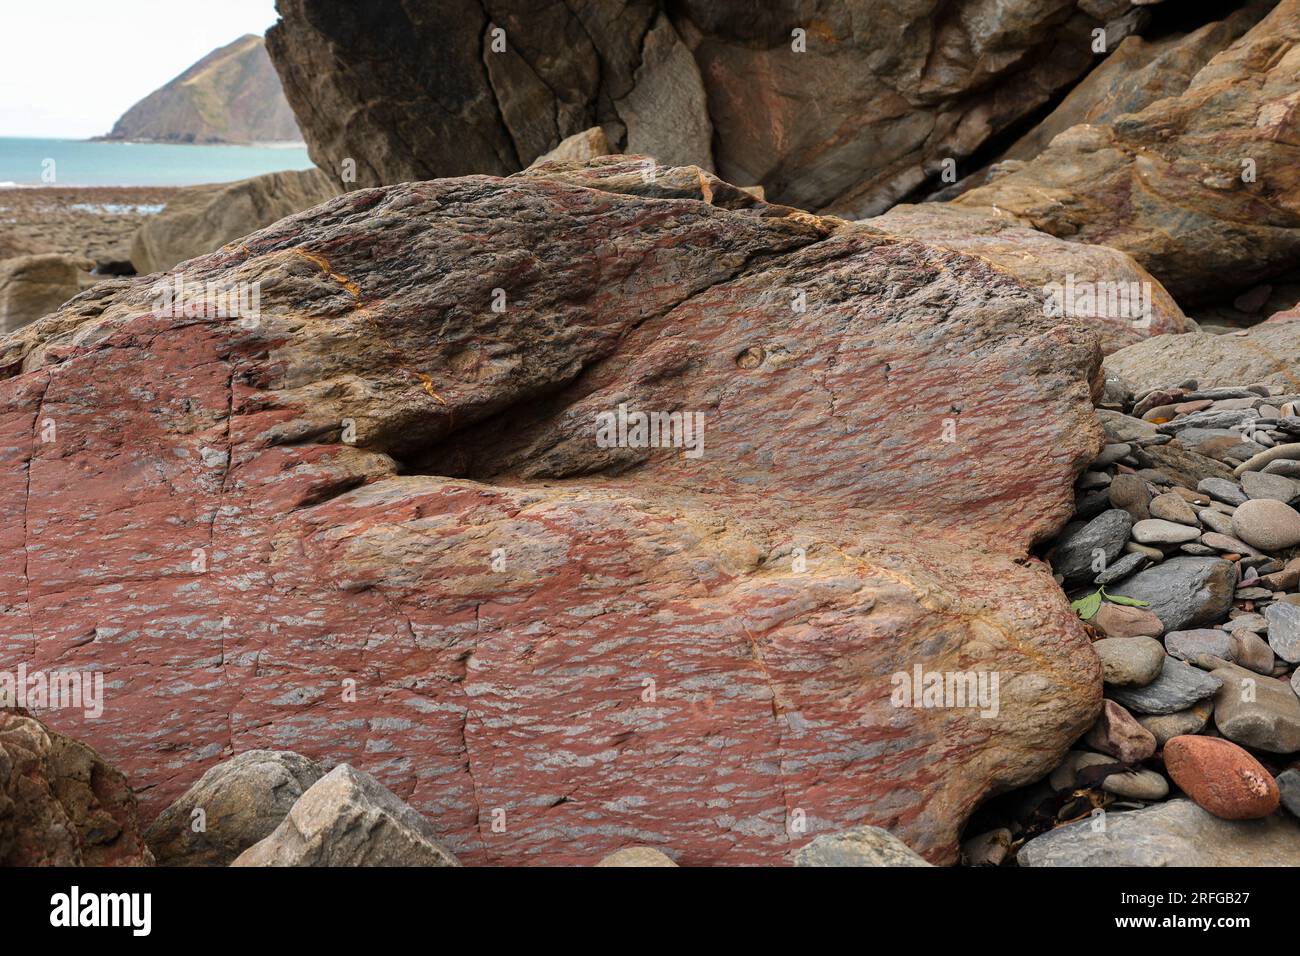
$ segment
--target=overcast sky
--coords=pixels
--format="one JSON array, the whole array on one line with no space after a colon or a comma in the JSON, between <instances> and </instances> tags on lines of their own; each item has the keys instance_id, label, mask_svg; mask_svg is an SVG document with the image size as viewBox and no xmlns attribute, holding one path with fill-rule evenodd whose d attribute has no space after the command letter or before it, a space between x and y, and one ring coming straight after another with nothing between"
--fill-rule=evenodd
<instances>
[{"instance_id":1,"label":"overcast sky","mask_svg":"<svg viewBox=\"0 0 1300 956\"><path fill-rule=\"evenodd\" d=\"M262 34L276 19L273 0L4 0L0 16L0 136L83 138L104 134L131 105L176 76L211 51L249 33Z\"/></svg>"}]
</instances>

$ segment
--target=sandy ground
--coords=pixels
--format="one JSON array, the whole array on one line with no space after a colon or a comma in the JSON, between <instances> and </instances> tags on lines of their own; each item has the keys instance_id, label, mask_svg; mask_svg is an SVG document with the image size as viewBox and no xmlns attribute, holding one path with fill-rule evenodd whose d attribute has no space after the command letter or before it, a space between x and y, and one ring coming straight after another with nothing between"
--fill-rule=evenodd
<instances>
[{"instance_id":1,"label":"sandy ground","mask_svg":"<svg viewBox=\"0 0 1300 956\"><path fill-rule=\"evenodd\" d=\"M175 187L39 187L0 189L0 259L38 252L60 252L83 256L100 263L128 259L132 235L142 222L178 191Z\"/></svg>"}]
</instances>

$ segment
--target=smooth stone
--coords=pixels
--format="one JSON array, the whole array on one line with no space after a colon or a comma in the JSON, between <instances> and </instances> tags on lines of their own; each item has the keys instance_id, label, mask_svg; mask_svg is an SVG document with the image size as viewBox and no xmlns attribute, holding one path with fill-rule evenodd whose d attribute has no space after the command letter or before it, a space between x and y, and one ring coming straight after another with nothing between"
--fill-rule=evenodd
<instances>
[{"instance_id":1,"label":"smooth stone","mask_svg":"<svg viewBox=\"0 0 1300 956\"><path fill-rule=\"evenodd\" d=\"M1210 409L1181 416L1174 420L1157 426L1159 434L1178 435L1189 429L1220 430L1236 430L1247 423L1255 421L1261 416L1252 409L1240 409L1230 410Z\"/></svg>"},{"instance_id":2,"label":"smooth stone","mask_svg":"<svg viewBox=\"0 0 1300 956\"><path fill-rule=\"evenodd\" d=\"M1110 755L1129 765L1153 756L1158 746L1155 737L1139 723L1125 708L1111 700L1104 700L1101 714L1084 736L1084 742L1099 752Z\"/></svg>"},{"instance_id":3,"label":"smooth stone","mask_svg":"<svg viewBox=\"0 0 1300 956\"><path fill-rule=\"evenodd\" d=\"M1095 552L1102 551L1107 567L1120 554L1132 528L1132 520L1128 513L1119 509L1111 509L1094 518L1085 525L1063 536L1058 544L1052 557L1053 570L1067 578L1092 578Z\"/></svg>"},{"instance_id":4,"label":"smooth stone","mask_svg":"<svg viewBox=\"0 0 1300 956\"><path fill-rule=\"evenodd\" d=\"M1293 664L1300 663L1300 608L1288 602L1277 602L1265 608L1264 615L1268 625L1268 643L1276 655L1286 662Z\"/></svg>"},{"instance_id":5,"label":"smooth stone","mask_svg":"<svg viewBox=\"0 0 1300 956\"><path fill-rule=\"evenodd\" d=\"M1131 533L1134 539L1143 544L1176 544L1195 540L1200 537L1200 529L1171 521L1154 518L1137 522L1132 526Z\"/></svg>"},{"instance_id":6,"label":"smooth stone","mask_svg":"<svg viewBox=\"0 0 1300 956\"><path fill-rule=\"evenodd\" d=\"M1138 573L1111 589L1109 593L1148 602L1150 611L1160 618L1166 630L1177 630L1224 619L1231 605L1237 581L1237 571L1232 563L1217 558L1188 556L1172 558Z\"/></svg>"},{"instance_id":7,"label":"smooth stone","mask_svg":"<svg viewBox=\"0 0 1300 956\"><path fill-rule=\"evenodd\" d=\"M1124 552L1127 553L1140 555L1155 563L1161 562L1164 558L1164 552L1159 549L1129 541L1124 547Z\"/></svg>"},{"instance_id":8,"label":"smooth stone","mask_svg":"<svg viewBox=\"0 0 1300 956\"><path fill-rule=\"evenodd\" d=\"M1244 473L1241 477L1242 488L1252 500L1266 499L1289 503L1295 500L1300 491L1300 484L1282 475L1251 471Z\"/></svg>"},{"instance_id":9,"label":"smooth stone","mask_svg":"<svg viewBox=\"0 0 1300 956\"><path fill-rule=\"evenodd\" d=\"M1208 532L1199 539L1205 546L1218 553L1257 556L1261 556L1261 552L1235 537L1215 532Z\"/></svg>"},{"instance_id":10,"label":"smooth stone","mask_svg":"<svg viewBox=\"0 0 1300 956\"><path fill-rule=\"evenodd\" d=\"M1212 532L1217 532L1221 535L1232 535L1232 515L1227 515L1222 512L1211 509L1202 509L1200 515L1201 523Z\"/></svg>"},{"instance_id":11,"label":"smooth stone","mask_svg":"<svg viewBox=\"0 0 1300 956\"><path fill-rule=\"evenodd\" d=\"M1253 612L1234 612L1230 617L1230 630L1234 632L1239 629L1245 629L1257 633L1267 632L1268 626L1266 619L1262 614Z\"/></svg>"},{"instance_id":12,"label":"smooth stone","mask_svg":"<svg viewBox=\"0 0 1300 956\"><path fill-rule=\"evenodd\" d=\"M1096 415L1103 428L1108 443L1139 443L1159 436L1156 426L1137 418L1108 410L1098 409Z\"/></svg>"},{"instance_id":13,"label":"smooth stone","mask_svg":"<svg viewBox=\"0 0 1300 956\"><path fill-rule=\"evenodd\" d=\"M1243 473L1250 471L1260 471L1269 463L1279 460L1295 460L1300 459L1300 443L1287 443L1272 447L1256 454L1234 469L1234 477L1240 478Z\"/></svg>"},{"instance_id":14,"label":"smooth stone","mask_svg":"<svg viewBox=\"0 0 1300 956\"><path fill-rule=\"evenodd\" d=\"M1274 593L1269 589L1261 587L1248 587L1244 588L1238 588L1234 595L1237 601L1270 601L1274 599Z\"/></svg>"},{"instance_id":15,"label":"smooth stone","mask_svg":"<svg viewBox=\"0 0 1300 956\"><path fill-rule=\"evenodd\" d=\"M1103 446L1102 450L1092 463L1090 470L1097 471L1105 468L1128 456L1132 450L1132 446L1127 443L1111 443Z\"/></svg>"},{"instance_id":16,"label":"smooth stone","mask_svg":"<svg viewBox=\"0 0 1300 956\"><path fill-rule=\"evenodd\" d=\"M1079 488L1085 490L1104 488L1111 483L1111 477L1104 472L1088 471L1083 474L1076 483Z\"/></svg>"},{"instance_id":17,"label":"smooth stone","mask_svg":"<svg viewBox=\"0 0 1300 956\"><path fill-rule=\"evenodd\" d=\"M1257 634L1245 628L1233 629L1231 636L1234 643L1231 659L1239 665L1263 675L1271 674L1275 665L1275 655L1269 644Z\"/></svg>"},{"instance_id":18,"label":"smooth stone","mask_svg":"<svg viewBox=\"0 0 1300 956\"><path fill-rule=\"evenodd\" d=\"M1175 495L1192 506L1205 507L1211 505L1211 500L1208 495L1180 486L1175 486L1167 494Z\"/></svg>"},{"instance_id":19,"label":"smooth stone","mask_svg":"<svg viewBox=\"0 0 1300 956\"><path fill-rule=\"evenodd\" d=\"M1152 499L1148 507L1152 517L1195 527L1200 527L1194 508L1181 496L1172 492L1159 495Z\"/></svg>"},{"instance_id":20,"label":"smooth stone","mask_svg":"<svg viewBox=\"0 0 1300 956\"><path fill-rule=\"evenodd\" d=\"M1179 551L1184 554L1194 556L1208 556L1215 555L1219 553L1216 549L1200 543L1187 543L1179 546Z\"/></svg>"},{"instance_id":21,"label":"smooth stone","mask_svg":"<svg viewBox=\"0 0 1300 956\"><path fill-rule=\"evenodd\" d=\"M1150 562L1146 555L1133 553L1128 553L1123 555L1101 572L1095 576L1094 583L1098 585L1106 585L1125 578L1139 570Z\"/></svg>"},{"instance_id":22,"label":"smooth stone","mask_svg":"<svg viewBox=\"0 0 1300 956\"><path fill-rule=\"evenodd\" d=\"M1237 484L1226 479L1210 477L1201 480L1197 486L1197 490L1205 493L1218 500L1234 505L1239 505L1248 500L1247 496Z\"/></svg>"},{"instance_id":23,"label":"smooth stone","mask_svg":"<svg viewBox=\"0 0 1300 956\"><path fill-rule=\"evenodd\" d=\"M1231 636L1222 630L1202 628L1167 632L1164 638L1165 649L1172 656L1185 661L1193 662L1204 655L1208 655L1221 659L1231 659L1234 646Z\"/></svg>"},{"instance_id":24,"label":"smooth stone","mask_svg":"<svg viewBox=\"0 0 1300 956\"><path fill-rule=\"evenodd\" d=\"M1224 535L1229 535L1233 533L1231 516L1215 510L1207 508L1202 510L1199 517L1202 524L1214 532Z\"/></svg>"},{"instance_id":25,"label":"smooth stone","mask_svg":"<svg viewBox=\"0 0 1300 956\"><path fill-rule=\"evenodd\" d=\"M1232 517L1234 535L1252 546L1268 552L1282 551L1300 543L1300 514L1284 502L1267 499L1252 499L1238 506Z\"/></svg>"},{"instance_id":26,"label":"smooth stone","mask_svg":"<svg viewBox=\"0 0 1300 956\"><path fill-rule=\"evenodd\" d=\"M1148 609L1104 602L1090 622L1093 627L1108 638L1128 638L1144 637L1158 638L1165 630L1159 618Z\"/></svg>"},{"instance_id":27,"label":"smooth stone","mask_svg":"<svg viewBox=\"0 0 1300 956\"><path fill-rule=\"evenodd\" d=\"M1222 680L1187 664L1166 656L1160 676L1153 682L1143 687L1113 687L1106 690L1107 695L1134 713L1151 714L1167 714L1186 709L1197 702L1213 696L1222 686Z\"/></svg>"},{"instance_id":28,"label":"smooth stone","mask_svg":"<svg viewBox=\"0 0 1300 956\"><path fill-rule=\"evenodd\" d=\"M817 836L795 854L794 865L800 867L927 867L932 865L891 833L878 827L863 825L839 832Z\"/></svg>"},{"instance_id":29,"label":"smooth stone","mask_svg":"<svg viewBox=\"0 0 1300 956\"><path fill-rule=\"evenodd\" d=\"M1048 778L1049 786L1057 793L1075 789L1079 784L1079 772L1091 766L1111 765L1117 763L1113 757L1087 751L1073 750L1067 753L1061 764L1054 769Z\"/></svg>"},{"instance_id":30,"label":"smooth stone","mask_svg":"<svg viewBox=\"0 0 1300 956\"><path fill-rule=\"evenodd\" d=\"M1143 727L1153 734L1159 746L1163 746L1168 740L1181 735L1200 733L1206 728L1213 713L1213 700L1205 700L1185 710L1159 715L1143 715L1136 718Z\"/></svg>"},{"instance_id":31,"label":"smooth stone","mask_svg":"<svg viewBox=\"0 0 1300 956\"><path fill-rule=\"evenodd\" d=\"M1160 642L1151 637L1134 636L1130 637L1109 637L1096 641L1092 645L1102 664L1104 682L1116 686L1144 686L1155 680L1162 670L1165 651Z\"/></svg>"},{"instance_id":32,"label":"smooth stone","mask_svg":"<svg viewBox=\"0 0 1300 956\"><path fill-rule=\"evenodd\" d=\"M1150 492L1145 481L1134 474L1120 474L1115 476L1106 491L1112 506L1129 514L1133 521L1143 520L1150 516L1149 510Z\"/></svg>"},{"instance_id":33,"label":"smooth stone","mask_svg":"<svg viewBox=\"0 0 1300 956\"><path fill-rule=\"evenodd\" d=\"M1280 815L1253 821L1228 821L1212 815L1189 799L1179 798L1138 810L1106 813L1106 827L1096 828L1090 819L1062 826L1030 839L1017 853L1019 866L1155 867L1264 866L1292 867L1300 864L1300 822Z\"/></svg>"},{"instance_id":34,"label":"smooth stone","mask_svg":"<svg viewBox=\"0 0 1300 956\"><path fill-rule=\"evenodd\" d=\"M617 867L621 868L636 867L675 867L679 866L671 858L661 851L652 847L640 846L622 848L605 856L595 866L600 867Z\"/></svg>"},{"instance_id":35,"label":"smooth stone","mask_svg":"<svg viewBox=\"0 0 1300 956\"><path fill-rule=\"evenodd\" d=\"M1103 781L1101 786L1103 790L1127 799L1154 801L1164 799L1169 793L1169 782L1160 774L1148 768L1108 775Z\"/></svg>"},{"instance_id":36,"label":"smooth stone","mask_svg":"<svg viewBox=\"0 0 1300 956\"><path fill-rule=\"evenodd\" d=\"M1275 779L1279 789L1281 805L1294 816L1300 817L1300 770L1294 769L1286 769Z\"/></svg>"},{"instance_id":37,"label":"smooth stone","mask_svg":"<svg viewBox=\"0 0 1300 956\"><path fill-rule=\"evenodd\" d=\"M1281 476L1296 479L1300 479L1300 461L1283 459L1271 462L1264 467L1261 473Z\"/></svg>"},{"instance_id":38,"label":"smooth stone","mask_svg":"<svg viewBox=\"0 0 1300 956\"><path fill-rule=\"evenodd\" d=\"M1175 784L1201 807L1218 817L1230 820L1247 820L1267 817L1278 808L1280 797L1277 785L1266 769L1253 757L1239 746L1227 740L1198 736L1181 736L1168 741L1163 752L1163 760L1166 771Z\"/></svg>"},{"instance_id":39,"label":"smooth stone","mask_svg":"<svg viewBox=\"0 0 1300 956\"><path fill-rule=\"evenodd\" d=\"M1224 683L1215 696L1215 724L1222 736L1242 745L1255 749L1284 754L1300 751L1300 699L1287 683L1270 677L1264 677L1243 668L1226 665L1212 671L1211 675Z\"/></svg>"}]
</instances>

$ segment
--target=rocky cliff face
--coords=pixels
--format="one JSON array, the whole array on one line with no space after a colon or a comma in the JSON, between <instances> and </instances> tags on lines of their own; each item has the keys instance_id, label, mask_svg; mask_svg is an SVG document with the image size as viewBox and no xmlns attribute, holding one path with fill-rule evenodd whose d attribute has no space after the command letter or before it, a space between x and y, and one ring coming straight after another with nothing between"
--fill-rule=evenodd
<instances>
[{"instance_id":1,"label":"rocky cliff face","mask_svg":"<svg viewBox=\"0 0 1300 956\"><path fill-rule=\"evenodd\" d=\"M757 5L736 0L706 2L545 5L469 0L379 0L361 5L331 0L279 0L280 22L268 32L267 44L318 165L333 170L353 158L363 186L474 173L506 174L524 167L563 139L596 125L604 126L615 149L718 170L729 182L763 185L770 199L852 217L875 214L1033 111L1086 72L1093 62L1092 30L1105 29L1112 49L1142 17L1124 0L984 0L829 3L807 0Z\"/></svg>"},{"instance_id":2,"label":"rocky cliff face","mask_svg":"<svg viewBox=\"0 0 1300 956\"><path fill-rule=\"evenodd\" d=\"M1066 129L1033 161L959 197L959 205L996 210L1038 230L1074 240L1111 246L1131 255L1186 304L1212 298L1224 288L1257 282L1300 267L1300 171L1295 144L1300 133L1300 69L1300 0L1283 0L1260 22L1198 70L1178 95L1168 96L1099 125L1084 123Z\"/></svg>"},{"instance_id":3,"label":"rocky cliff face","mask_svg":"<svg viewBox=\"0 0 1300 956\"><path fill-rule=\"evenodd\" d=\"M207 55L175 79L127 110L105 139L186 143L221 143L290 142L302 140L293 112L281 91L279 79L269 59L261 36L247 35Z\"/></svg>"},{"instance_id":4,"label":"rocky cliff face","mask_svg":"<svg viewBox=\"0 0 1300 956\"><path fill-rule=\"evenodd\" d=\"M1101 670L1058 586L1026 550L1054 533L1073 508L1072 480L1101 444L1089 401L1098 387L1099 351L1091 332L1043 318L1038 294L979 259L765 203L695 168L655 169L632 159L545 165L514 179L478 176L352 192L186 264L169 277L198 288L259 284L262 311L254 320L160 313L153 279L106 281L53 315L2 340L0 475L1 655L8 660L106 670L112 690L99 721L59 718L127 771L153 817L225 754L264 747L357 766L429 818L440 839L466 863L590 862L631 842L671 847L681 863L777 863L816 834L865 822L886 826L934 862L953 861L963 819L987 793L1042 776L1097 714ZM695 438L675 448L600 440L597 425L621 410L689 415ZM983 683L974 700L912 699L913 683L959 672Z\"/></svg>"}]
</instances>

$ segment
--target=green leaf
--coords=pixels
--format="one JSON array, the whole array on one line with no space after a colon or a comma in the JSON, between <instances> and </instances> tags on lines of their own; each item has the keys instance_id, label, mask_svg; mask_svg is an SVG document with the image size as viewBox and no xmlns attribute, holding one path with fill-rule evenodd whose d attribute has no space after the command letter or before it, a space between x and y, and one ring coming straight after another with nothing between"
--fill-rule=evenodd
<instances>
[{"instance_id":1,"label":"green leaf","mask_svg":"<svg viewBox=\"0 0 1300 956\"><path fill-rule=\"evenodd\" d=\"M1098 611L1102 602L1102 590L1098 591L1072 602L1071 607L1081 619L1086 620L1091 619Z\"/></svg>"},{"instance_id":2,"label":"green leaf","mask_svg":"<svg viewBox=\"0 0 1300 956\"><path fill-rule=\"evenodd\" d=\"M1149 607L1151 603L1123 596L1113 596L1106 593L1105 597L1109 602L1121 605L1137 607Z\"/></svg>"}]
</instances>

